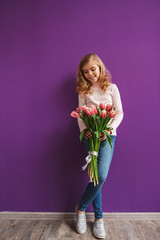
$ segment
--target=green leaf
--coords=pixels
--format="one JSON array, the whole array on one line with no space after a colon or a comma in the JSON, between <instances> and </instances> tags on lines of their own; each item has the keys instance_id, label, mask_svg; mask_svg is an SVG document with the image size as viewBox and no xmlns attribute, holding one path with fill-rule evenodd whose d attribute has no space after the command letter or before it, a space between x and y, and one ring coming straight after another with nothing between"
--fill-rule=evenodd
<instances>
[{"instance_id":1,"label":"green leaf","mask_svg":"<svg viewBox=\"0 0 160 240\"><path fill-rule=\"evenodd\" d=\"M80 134L80 143L82 141L84 134L86 130L85 128Z\"/></svg>"},{"instance_id":2,"label":"green leaf","mask_svg":"<svg viewBox=\"0 0 160 240\"><path fill-rule=\"evenodd\" d=\"M112 141L111 137L108 137L108 141L112 149Z\"/></svg>"},{"instance_id":3,"label":"green leaf","mask_svg":"<svg viewBox=\"0 0 160 240\"><path fill-rule=\"evenodd\" d=\"M107 137L105 145L106 145L107 141L107 139L112 149L112 139L108 133L106 133L108 132L104 130L100 131L103 132Z\"/></svg>"},{"instance_id":4,"label":"green leaf","mask_svg":"<svg viewBox=\"0 0 160 240\"><path fill-rule=\"evenodd\" d=\"M94 133L97 137L99 140L100 136L100 132L98 131L94 131Z\"/></svg>"},{"instance_id":5,"label":"green leaf","mask_svg":"<svg viewBox=\"0 0 160 240\"><path fill-rule=\"evenodd\" d=\"M97 117L97 126L98 130L99 130L101 126L101 122L99 117Z\"/></svg>"},{"instance_id":6,"label":"green leaf","mask_svg":"<svg viewBox=\"0 0 160 240\"><path fill-rule=\"evenodd\" d=\"M106 139L104 147L105 145L106 147L107 141L107 137Z\"/></svg>"}]
</instances>

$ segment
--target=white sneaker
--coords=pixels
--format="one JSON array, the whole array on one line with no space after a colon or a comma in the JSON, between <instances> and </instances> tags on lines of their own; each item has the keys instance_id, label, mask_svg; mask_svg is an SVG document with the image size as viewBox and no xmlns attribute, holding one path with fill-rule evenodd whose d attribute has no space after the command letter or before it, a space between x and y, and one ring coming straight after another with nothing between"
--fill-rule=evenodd
<instances>
[{"instance_id":1,"label":"white sneaker","mask_svg":"<svg viewBox=\"0 0 160 240\"><path fill-rule=\"evenodd\" d=\"M77 205L75 209L76 211L76 219L77 217L76 228L78 233L82 234L86 232L86 216L84 211L84 213L80 213L79 215L78 211L78 207Z\"/></svg>"},{"instance_id":2,"label":"white sneaker","mask_svg":"<svg viewBox=\"0 0 160 240\"><path fill-rule=\"evenodd\" d=\"M103 219L98 219L100 220L94 221L93 228L93 233L95 237L100 238L105 238L106 234L105 232L104 223Z\"/></svg>"}]
</instances>

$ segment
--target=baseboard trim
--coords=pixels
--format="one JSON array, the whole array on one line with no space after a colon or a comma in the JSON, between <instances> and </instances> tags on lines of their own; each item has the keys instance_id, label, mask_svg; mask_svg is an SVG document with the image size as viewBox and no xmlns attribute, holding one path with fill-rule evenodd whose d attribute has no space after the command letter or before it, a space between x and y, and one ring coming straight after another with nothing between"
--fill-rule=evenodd
<instances>
[{"instance_id":1,"label":"baseboard trim","mask_svg":"<svg viewBox=\"0 0 160 240\"><path fill-rule=\"evenodd\" d=\"M5 211L7 212L0 212L0 219L21 219L40 220L55 220L59 219L60 220L64 219L66 220L75 219L75 213L73 212L9 212ZM160 212L126 212L114 213L116 212L109 213L105 212L104 215L104 219L107 220L117 220L115 219L124 220L160 220ZM94 217L94 214L92 213L87 212L86 215L88 220L92 219L93 221Z\"/></svg>"}]
</instances>

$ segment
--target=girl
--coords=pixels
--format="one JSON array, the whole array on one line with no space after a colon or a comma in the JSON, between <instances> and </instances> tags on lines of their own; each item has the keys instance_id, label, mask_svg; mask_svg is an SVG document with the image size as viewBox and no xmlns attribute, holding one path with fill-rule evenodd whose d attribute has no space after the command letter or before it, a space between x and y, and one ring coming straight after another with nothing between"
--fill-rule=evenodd
<instances>
[{"instance_id":1,"label":"girl","mask_svg":"<svg viewBox=\"0 0 160 240\"><path fill-rule=\"evenodd\" d=\"M92 203L94 211L95 216L95 220L93 226L93 233L95 237L100 238L105 238L105 230L104 226L102 208L101 193L101 189L107 177L113 154L115 142L116 134L116 130L122 120L123 116L123 112L120 95L118 89L116 85L111 83L111 76L109 72L105 67L99 57L95 54L88 54L82 58L79 64L78 73L77 72L76 90L78 94L79 106L87 105L88 107L91 105L97 106L101 103L107 104L111 104L115 109L116 114L114 118L109 122L108 126L113 128L113 130L108 132L112 139L112 149L108 142L105 146L106 135L102 133L101 134L100 142L101 141L98 157L97 163L98 167L98 176L99 184L95 186L93 182L89 182L83 195L79 203L76 207L76 213L77 217L76 228L79 233L85 233L86 229L86 220L85 211L88 206ZM83 138L83 142L86 154L88 155L89 147L89 143L88 139L92 136L90 131L86 130ZM78 124L81 132L86 128L86 127L82 120L78 117Z\"/></svg>"}]
</instances>

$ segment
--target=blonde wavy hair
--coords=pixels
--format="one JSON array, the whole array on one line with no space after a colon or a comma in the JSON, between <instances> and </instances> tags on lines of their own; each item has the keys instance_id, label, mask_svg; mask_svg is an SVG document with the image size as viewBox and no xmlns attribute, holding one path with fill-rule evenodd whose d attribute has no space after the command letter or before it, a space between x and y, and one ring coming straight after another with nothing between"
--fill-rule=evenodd
<instances>
[{"instance_id":1,"label":"blonde wavy hair","mask_svg":"<svg viewBox=\"0 0 160 240\"><path fill-rule=\"evenodd\" d=\"M88 54L83 57L80 62L79 65L77 73L76 87L76 91L79 95L84 96L84 95L89 93L92 94L93 92L92 88L91 90L91 85L92 85L90 81L86 79L82 70L82 67L90 61L92 60L96 62L94 63L99 67L100 75L99 79L98 80L99 85L101 89L105 92L110 84L111 84L111 77L112 79L110 72L108 71L103 63L100 58L96 54L92 53L93 54Z\"/></svg>"}]
</instances>

